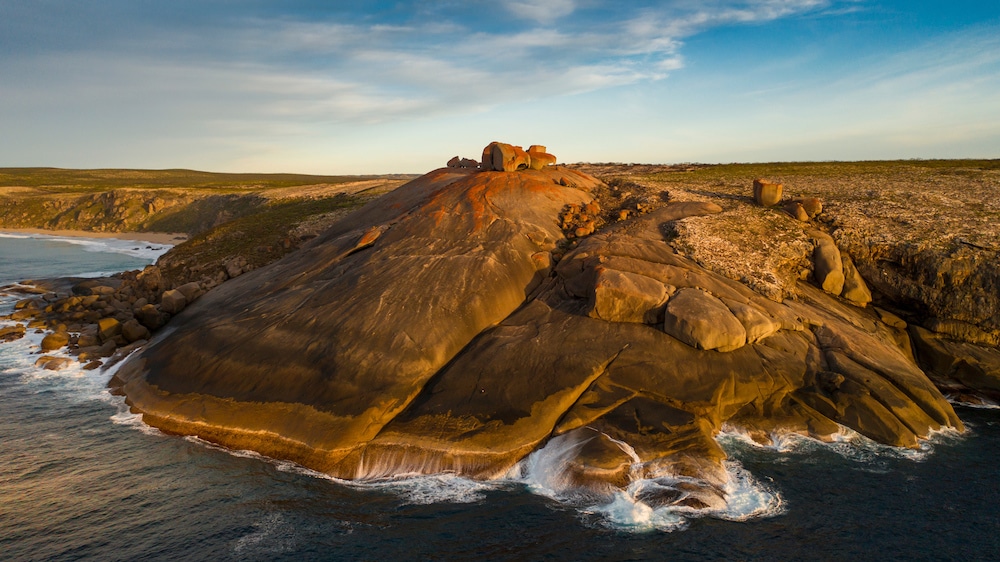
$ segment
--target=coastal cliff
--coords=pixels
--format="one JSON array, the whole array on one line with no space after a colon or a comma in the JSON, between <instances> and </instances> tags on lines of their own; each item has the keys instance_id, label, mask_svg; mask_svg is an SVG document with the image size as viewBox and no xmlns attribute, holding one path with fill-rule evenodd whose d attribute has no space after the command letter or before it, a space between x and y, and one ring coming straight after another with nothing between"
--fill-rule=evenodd
<instances>
[{"instance_id":1,"label":"coastal cliff","mask_svg":"<svg viewBox=\"0 0 1000 562\"><path fill-rule=\"evenodd\" d=\"M339 477L362 478L447 471L485 479L509 473L530 452L555 439L570 443L563 468L565 481L602 495L639 479L672 478L648 502L710 508L724 502L724 454L713 438L724 426L739 427L764 442L775 432L796 432L829 441L845 426L889 446L915 447L937 429L964 427L938 387L972 396L994 396L1000 372L989 299L974 316L949 316L948 298L917 326L886 309L906 305L903 296L933 305L932 295L873 279L881 254L853 249L850 229L838 228L836 203L820 210L804 200L782 207L745 196L709 197L693 192L656 190L608 176L608 183L553 162L542 146L522 149L496 143L484 152L483 164L458 159L368 204L282 259L231 279L186 306L150 344L127 361L112 382L147 423L162 429L290 460ZM761 256L740 268L740 243L754 246L742 256ZM988 287L996 267L977 273ZM957 278L936 292L963 286Z\"/></svg>"}]
</instances>

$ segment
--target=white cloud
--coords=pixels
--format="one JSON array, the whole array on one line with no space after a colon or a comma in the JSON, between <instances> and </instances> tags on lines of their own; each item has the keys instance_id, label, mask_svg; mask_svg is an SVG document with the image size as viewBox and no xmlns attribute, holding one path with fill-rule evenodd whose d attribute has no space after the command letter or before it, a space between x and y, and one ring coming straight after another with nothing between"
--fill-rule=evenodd
<instances>
[{"instance_id":1,"label":"white cloud","mask_svg":"<svg viewBox=\"0 0 1000 562\"><path fill-rule=\"evenodd\" d=\"M548 23L571 14L576 10L576 0L509 0L504 3L504 8L517 17L542 23Z\"/></svg>"}]
</instances>

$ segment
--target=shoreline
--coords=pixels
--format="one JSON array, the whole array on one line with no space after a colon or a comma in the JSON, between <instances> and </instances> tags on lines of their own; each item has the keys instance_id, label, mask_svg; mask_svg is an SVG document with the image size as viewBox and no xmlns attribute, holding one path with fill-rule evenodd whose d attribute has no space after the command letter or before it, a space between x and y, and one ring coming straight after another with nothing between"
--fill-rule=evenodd
<instances>
[{"instance_id":1,"label":"shoreline","mask_svg":"<svg viewBox=\"0 0 1000 562\"><path fill-rule=\"evenodd\" d=\"M187 240L189 235L182 233L138 232L97 232L78 230L52 230L36 228L0 228L0 235L6 234L29 235L38 235L58 237L105 239L114 239L175 246Z\"/></svg>"}]
</instances>

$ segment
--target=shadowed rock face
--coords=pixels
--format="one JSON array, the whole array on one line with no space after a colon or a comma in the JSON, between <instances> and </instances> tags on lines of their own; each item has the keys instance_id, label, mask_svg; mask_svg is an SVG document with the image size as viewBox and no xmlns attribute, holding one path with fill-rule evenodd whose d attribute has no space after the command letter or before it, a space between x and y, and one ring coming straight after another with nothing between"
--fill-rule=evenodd
<instances>
[{"instance_id":1,"label":"shadowed rock face","mask_svg":"<svg viewBox=\"0 0 1000 562\"><path fill-rule=\"evenodd\" d=\"M501 476L532 451L557 435L575 444L565 466L567 478L598 493L620 488L636 478L675 476L697 478L647 501L705 507L723 502L724 454L713 438L725 422L740 425L762 440L774 430L794 431L828 440L841 423L885 444L913 447L933 429L963 426L948 403L915 363L902 327L886 325L872 309L860 309L803 283L796 299L779 304L676 254L662 236L672 222L722 210L710 203L675 203L581 239L556 265L549 254L563 238L558 219L566 205L586 205L597 179L548 165L540 170L501 172L448 168L429 173L362 209L305 248L272 265L244 275L207 294L172 321L170 328L116 375L131 405L153 426L291 460L341 477L368 478L402 473L451 471L482 478ZM694 315L704 308L721 321L697 324Z\"/></svg>"}]
</instances>

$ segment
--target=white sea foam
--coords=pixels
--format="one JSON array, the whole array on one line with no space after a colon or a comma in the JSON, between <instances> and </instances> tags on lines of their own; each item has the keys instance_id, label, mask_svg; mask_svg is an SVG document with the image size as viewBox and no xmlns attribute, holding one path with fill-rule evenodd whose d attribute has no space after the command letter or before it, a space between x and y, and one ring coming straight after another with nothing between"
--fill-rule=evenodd
<instances>
[{"instance_id":1,"label":"white sea foam","mask_svg":"<svg viewBox=\"0 0 1000 562\"><path fill-rule=\"evenodd\" d=\"M906 459L917 462L925 460L932 454L936 445L962 438L962 434L951 428L944 428L930 432L928 438L920 440L916 449L912 449L881 444L848 428L841 426L839 432L833 435L830 443L796 433L786 432L777 432L770 435L771 444L762 444L755 441L743 430L732 426L725 426L716 439L728 454L738 456L741 451L749 448L773 451L780 455L779 460L799 455L811 455L818 452L830 452L863 465L862 469L879 472L885 469L889 459Z\"/></svg>"},{"instance_id":2,"label":"white sea foam","mask_svg":"<svg viewBox=\"0 0 1000 562\"><path fill-rule=\"evenodd\" d=\"M27 234L15 233L0 233L0 238L25 239L36 239L75 245L80 246L83 251L102 253L116 253L144 259L154 262L163 254L170 249L172 245L114 238L99 238L71 237L34 233ZM81 273L80 277L88 276Z\"/></svg>"},{"instance_id":3,"label":"white sea foam","mask_svg":"<svg viewBox=\"0 0 1000 562\"><path fill-rule=\"evenodd\" d=\"M512 473L532 491L577 508L581 513L597 515L603 525L621 530L643 532L656 530L673 531L685 528L692 518L707 517L739 521L778 515L784 511L780 494L759 482L736 461L725 462L726 479L722 489L724 502L714 506L698 509L679 504L652 505L641 498L658 496L657 492L666 492L681 499L687 496L691 486L710 488L708 484L692 478L666 474L651 478L634 479L624 490L615 490L605 493L593 490L584 490L574 485L566 469L567 464L587 441L586 435L578 432L555 437L521 463L519 470ZM632 474L638 474L643 466L628 443L613 440L627 454L634 459Z\"/></svg>"},{"instance_id":4,"label":"white sea foam","mask_svg":"<svg viewBox=\"0 0 1000 562\"><path fill-rule=\"evenodd\" d=\"M475 503L484 500L486 492L499 489L507 485L501 481L478 481L452 474L446 473L427 475L402 475L396 478L367 481L352 481L349 485L357 488L383 491L392 493L408 504L422 505L440 503Z\"/></svg>"},{"instance_id":5,"label":"white sea foam","mask_svg":"<svg viewBox=\"0 0 1000 562\"><path fill-rule=\"evenodd\" d=\"M282 513L270 512L265 514L262 518L253 523L253 531L239 538L234 545L234 553L241 556L246 556L250 554L278 554L291 551L295 548L296 536L295 527L286 521Z\"/></svg>"}]
</instances>

